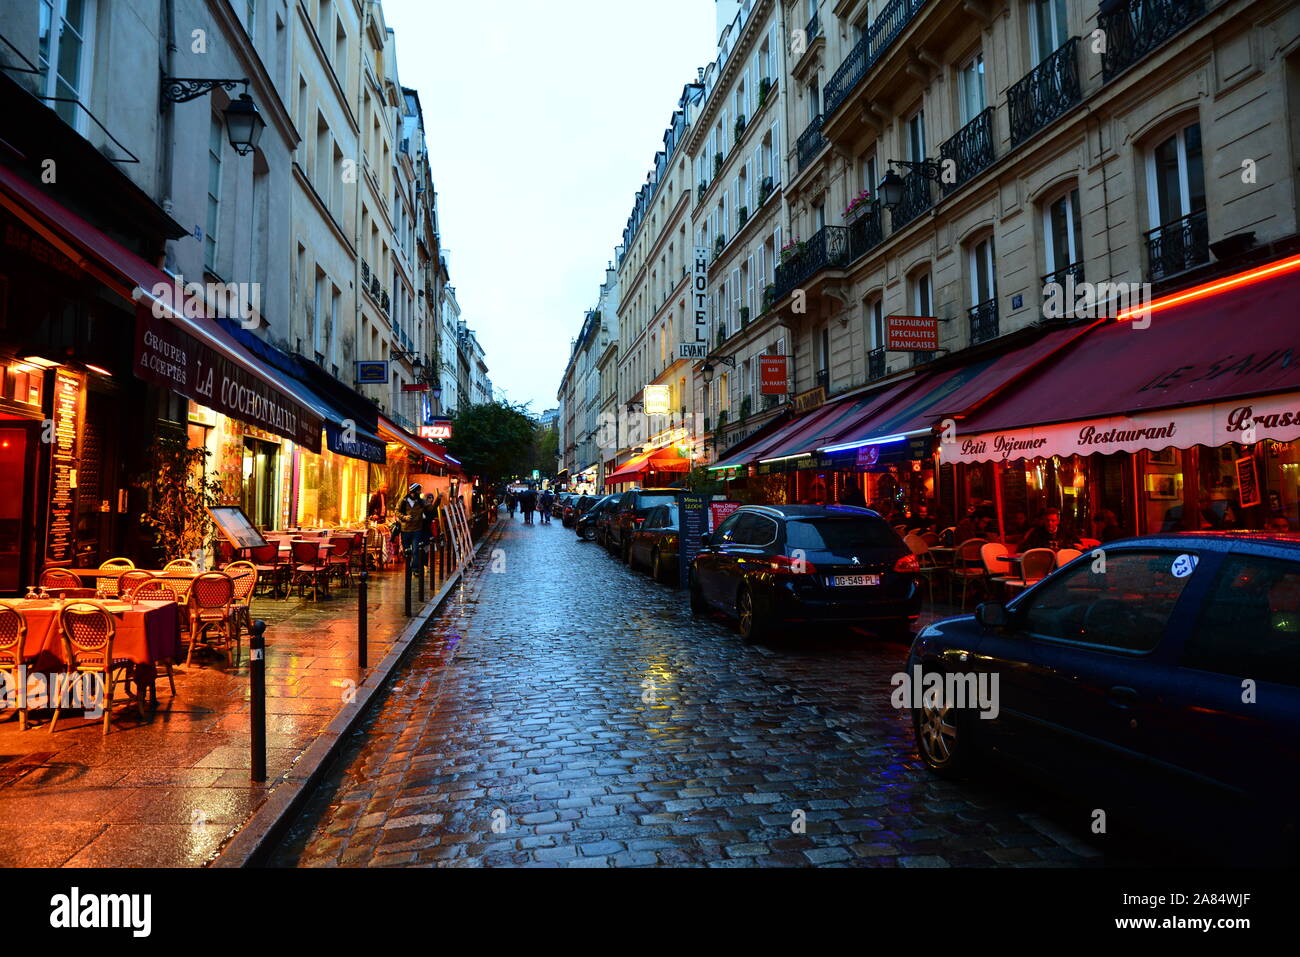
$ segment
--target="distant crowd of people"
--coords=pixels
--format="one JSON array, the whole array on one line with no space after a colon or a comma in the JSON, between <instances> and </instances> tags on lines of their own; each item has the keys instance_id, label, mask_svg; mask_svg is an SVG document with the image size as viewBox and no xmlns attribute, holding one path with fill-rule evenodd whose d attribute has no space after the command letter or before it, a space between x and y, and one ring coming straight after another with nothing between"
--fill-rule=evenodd
<instances>
[{"instance_id":1,"label":"distant crowd of people","mask_svg":"<svg viewBox=\"0 0 1300 957\"><path fill-rule=\"evenodd\" d=\"M539 491L531 486L519 491L508 489L506 493L506 504L508 514L512 520L517 510L521 512L524 524L533 525L535 514L540 513L540 523L550 524L556 495L549 489Z\"/></svg>"}]
</instances>

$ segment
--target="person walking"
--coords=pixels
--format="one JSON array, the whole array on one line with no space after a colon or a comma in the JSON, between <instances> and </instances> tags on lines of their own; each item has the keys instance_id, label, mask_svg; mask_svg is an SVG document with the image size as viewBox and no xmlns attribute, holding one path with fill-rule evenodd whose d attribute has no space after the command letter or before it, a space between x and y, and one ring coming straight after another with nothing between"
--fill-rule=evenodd
<instances>
[{"instance_id":1,"label":"person walking","mask_svg":"<svg viewBox=\"0 0 1300 957\"><path fill-rule=\"evenodd\" d=\"M520 503L523 514L525 524L533 525L533 514L536 508L537 500L537 494L533 488L529 487L520 495Z\"/></svg>"},{"instance_id":2,"label":"person walking","mask_svg":"<svg viewBox=\"0 0 1300 957\"><path fill-rule=\"evenodd\" d=\"M543 524L551 524L552 510L554 502L554 495L549 489L542 491L539 504L541 516L541 520Z\"/></svg>"},{"instance_id":3,"label":"person walking","mask_svg":"<svg viewBox=\"0 0 1300 957\"><path fill-rule=\"evenodd\" d=\"M516 494L512 489L507 494L507 509L509 518L513 520L518 503L518 498Z\"/></svg>"},{"instance_id":4,"label":"person walking","mask_svg":"<svg viewBox=\"0 0 1300 957\"><path fill-rule=\"evenodd\" d=\"M426 505L422 495L422 486L418 483L412 483L409 487L406 495L397 506L396 512L402 547L408 562L414 557L416 563L419 563L418 546L424 525Z\"/></svg>"}]
</instances>

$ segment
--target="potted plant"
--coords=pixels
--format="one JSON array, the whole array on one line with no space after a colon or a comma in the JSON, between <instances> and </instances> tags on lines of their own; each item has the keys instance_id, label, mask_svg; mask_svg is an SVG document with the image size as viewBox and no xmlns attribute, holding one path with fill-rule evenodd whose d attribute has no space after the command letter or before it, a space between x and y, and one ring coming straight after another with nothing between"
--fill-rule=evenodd
<instances>
[{"instance_id":1,"label":"potted plant","mask_svg":"<svg viewBox=\"0 0 1300 957\"><path fill-rule=\"evenodd\" d=\"M853 223L865 215L870 215L873 210L873 197L867 189L863 189L860 193L853 197L844 210L843 215L846 222Z\"/></svg>"},{"instance_id":2,"label":"potted plant","mask_svg":"<svg viewBox=\"0 0 1300 957\"><path fill-rule=\"evenodd\" d=\"M723 163L724 157L722 152L717 152L715 155L715 161L714 168L715 178L721 171Z\"/></svg>"},{"instance_id":3,"label":"potted plant","mask_svg":"<svg viewBox=\"0 0 1300 957\"><path fill-rule=\"evenodd\" d=\"M721 253L726 243L725 235L719 234L715 240L715 256Z\"/></svg>"},{"instance_id":4,"label":"potted plant","mask_svg":"<svg viewBox=\"0 0 1300 957\"><path fill-rule=\"evenodd\" d=\"M768 95L772 87L772 82L771 78L765 77L760 80L758 94L758 107L761 111L765 103Z\"/></svg>"},{"instance_id":5,"label":"potted plant","mask_svg":"<svg viewBox=\"0 0 1300 957\"><path fill-rule=\"evenodd\" d=\"M768 176L763 179L760 186L758 203L761 207L771 195L774 191L774 186L772 177Z\"/></svg>"},{"instance_id":6,"label":"potted plant","mask_svg":"<svg viewBox=\"0 0 1300 957\"><path fill-rule=\"evenodd\" d=\"M697 198L702 198L708 188L708 182L705 180L701 180L698 185Z\"/></svg>"},{"instance_id":7,"label":"potted plant","mask_svg":"<svg viewBox=\"0 0 1300 957\"><path fill-rule=\"evenodd\" d=\"M189 448L186 434L165 432L158 435L148 450L148 471L138 480L146 495L147 505L139 520L150 531L159 559L164 562L204 552L210 543L214 525L208 509L218 504L226 488L221 480L208 474L206 464L210 454L205 447Z\"/></svg>"},{"instance_id":8,"label":"potted plant","mask_svg":"<svg viewBox=\"0 0 1300 957\"><path fill-rule=\"evenodd\" d=\"M727 336L725 326L720 325L717 334L717 342L718 346L722 346L726 342Z\"/></svg>"},{"instance_id":9,"label":"potted plant","mask_svg":"<svg viewBox=\"0 0 1300 957\"><path fill-rule=\"evenodd\" d=\"M750 318L750 308L747 306L742 306L740 310L741 328L743 329L748 325Z\"/></svg>"},{"instance_id":10,"label":"potted plant","mask_svg":"<svg viewBox=\"0 0 1300 957\"><path fill-rule=\"evenodd\" d=\"M741 206L738 211L739 226L743 226L748 220L749 212L747 206Z\"/></svg>"},{"instance_id":11,"label":"potted plant","mask_svg":"<svg viewBox=\"0 0 1300 957\"><path fill-rule=\"evenodd\" d=\"M770 309L775 302L776 288L774 283L770 283L765 286L763 294L764 309Z\"/></svg>"},{"instance_id":12,"label":"potted plant","mask_svg":"<svg viewBox=\"0 0 1300 957\"><path fill-rule=\"evenodd\" d=\"M752 408L752 397L746 394L742 400L738 417L739 421L744 422L750 415Z\"/></svg>"},{"instance_id":13,"label":"potted plant","mask_svg":"<svg viewBox=\"0 0 1300 957\"><path fill-rule=\"evenodd\" d=\"M735 127L735 134L737 141L742 136L746 127L746 118L744 114L739 114L736 120Z\"/></svg>"},{"instance_id":14,"label":"potted plant","mask_svg":"<svg viewBox=\"0 0 1300 957\"><path fill-rule=\"evenodd\" d=\"M797 239L793 239L782 247L779 254L783 264L803 252L807 245L801 240Z\"/></svg>"}]
</instances>

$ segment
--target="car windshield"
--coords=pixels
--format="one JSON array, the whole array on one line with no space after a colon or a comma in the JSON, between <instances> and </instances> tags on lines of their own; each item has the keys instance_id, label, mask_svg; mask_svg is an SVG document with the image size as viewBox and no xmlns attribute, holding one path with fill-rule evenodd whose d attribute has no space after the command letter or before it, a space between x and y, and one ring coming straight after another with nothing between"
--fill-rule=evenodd
<instances>
[{"instance_id":1,"label":"car windshield","mask_svg":"<svg viewBox=\"0 0 1300 957\"><path fill-rule=\"evenodd\" d=\"M860 516L845 516L805 519L790 521L787 525L787 547L818 551L841 551L845 549L891 547L899 544L898 537L883 520Z\"/></svg>"}]
</instances>

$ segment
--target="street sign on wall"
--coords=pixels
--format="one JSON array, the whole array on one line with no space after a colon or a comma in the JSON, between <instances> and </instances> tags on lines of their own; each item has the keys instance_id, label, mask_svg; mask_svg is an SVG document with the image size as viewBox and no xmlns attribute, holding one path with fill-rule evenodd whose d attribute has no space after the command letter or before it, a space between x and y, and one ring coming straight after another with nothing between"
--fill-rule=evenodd
<instances>
[{"instance_id":1,"label":"street sign on wall","mask_svg":"<svg viewBox=\"0 0 1300 957\"><path fill-rule=\"evenodd\" d=\"M936 351L939 347L938 320L934 317L891 315L886 318L886 350L891 351Z\"/></svg>"},{"instance_id":2,"label":"street sign on wall","mask_svg":"<svg viewBox=\"0 0 1300 957\"><path fill-rule=\"evenodd\" d=\"M760 359L760 394L765 395L785 395L788 391L787 357L783 355L762 355Z\"/></svg>"},{"instance_id":3,"label":"street sign on wall","mask_svg":"<svg viewBox=\"0 0 1300 957\"><path fill-rule=\"evenodd\" d=\"M643 392L643 412L648 415L667 415L670 411L670 388L666 385L645 385Z\"/></svg>"},{"instance_id":4,"label":"street sign on wall","mask_svg":"<svg viewBox=\"0 0 1300 957\"><path fill-rule=\"evenodd\" d=\"M687 360L703 360L707 358L709 354L709 349L707 343L703 343L681 342L678 347L677 358Z\"/></svg>"},{"instance_id":5,"label":"street sign on wall","mask_svg":"<svg viewBox=\"0 0 1300 957\"><path fill-rule=\"evenodd\" d=\"M387 384L389 380L388 360L379 360L377 361L356 361L356 376L358 384Z\"/></svg>"}]
</instances>

